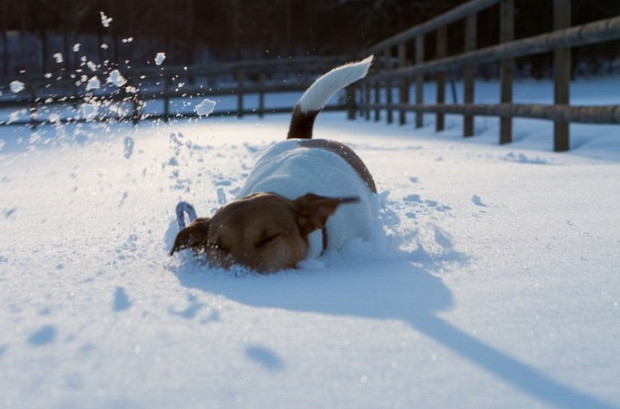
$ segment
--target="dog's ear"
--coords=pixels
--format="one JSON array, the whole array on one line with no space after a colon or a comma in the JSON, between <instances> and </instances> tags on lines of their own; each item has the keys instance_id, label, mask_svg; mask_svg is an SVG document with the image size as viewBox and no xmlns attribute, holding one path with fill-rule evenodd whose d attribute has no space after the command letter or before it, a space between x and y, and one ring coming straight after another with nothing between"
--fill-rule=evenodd
<instances>
[{"instance_id":1,"label":"dog's ear","mask_svg":"<svg viewBox=\"0 0 620 409\"><path fill-rule=\"evenodd\" d=\"M293 207L296 217L298 225L302 234L306 235L325 226L327 220L336 210L339 205L347 203L354 203L359 201L359 197L352 197L332 198L309 193L300 197L293 201Z\"/></svg>"},{"instance_id":2,"label":"dog's ear","mask_svg":"<svg viewBox=\"0 0 620 409\"><path fill-rule=\"evenodd\" d=\"M207 243L207 236L209 228L210 218L198 218L177 234L173 247L169 254L171 256L176 252L188 248L190 248L195 251L205 250Z\"/></svg>"}]
</instances>

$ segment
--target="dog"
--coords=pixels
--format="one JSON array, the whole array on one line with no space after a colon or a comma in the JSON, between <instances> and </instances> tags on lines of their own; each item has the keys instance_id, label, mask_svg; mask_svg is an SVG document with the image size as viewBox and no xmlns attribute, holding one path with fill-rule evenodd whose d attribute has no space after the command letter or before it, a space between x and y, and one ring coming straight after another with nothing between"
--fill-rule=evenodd
<instances>
[{"instance_id":1,"label":"dog","mask_svg":"<svg viewBox=\"0 0 620 409\"><path fill-rule=\"evenodd\" d=\"M301 261L319 256L329 250L338 250L353 238L369 238L369 223L376 218L376 187L372 175L354 151L342 143L312 138L313 125L317 115L335 93L365 76L372 62L372 55L364 60L335 68L319 78L308 88L294 107L286 141L274 144L261 155L235 200L218 209L211 218L197 218L177 235L170 255L184 249L191 249L197 253L205 253L209 265L227 269L233 265L242 265L260 273L270 273L285 269L296 268Z\"/></svg>"}]
</instances>

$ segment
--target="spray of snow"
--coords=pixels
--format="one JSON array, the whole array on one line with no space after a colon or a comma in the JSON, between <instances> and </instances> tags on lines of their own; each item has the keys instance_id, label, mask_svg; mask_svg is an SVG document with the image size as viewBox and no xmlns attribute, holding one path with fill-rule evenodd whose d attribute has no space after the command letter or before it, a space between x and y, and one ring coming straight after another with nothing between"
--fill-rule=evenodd
<instances>
[{"instance_id":1,"label":"spray of snow","mask_svg":"<svg viewBox=\"0 0 620 409\"><path fill-rule=\"evenodd\" d=\"M108 28L110 23L112 22L113 18L106 16L104 12L100 12L101 22L102 26L106 28Z\"/></svg>"},{"instance_id":2,"label":"spray of snow","mask_svg":"<svg viewBox=\"0 0 620 409\"><path fill-rule=\"evenodd\" d=\"M154 60L155 60L156 65L158 65L158 66L162 64L166 57L166 54L163 52L158 52Z\"/></svg>"},{"instance_id":3,"label":"spray of snow","mask_svg":"<svg viewBox=\"0 0 620 409\"><path fill-rule=\"evenodd\" d=\"M97 76L94 76L88 80L87 83L86 90L99 89L100 87L100 81Z\"/></svg>"},{"instance_id":4,"label":"spray of snow","mask_svg":"<svg viewBox=\"0 0 620 409\"><path fill-rule=\"evenodd\" d=\"M73 48L73 52L79 52L81 44L79 43L75 43L77 44L74 44Z\"/></svg>"},{"instance_id":5,"label":"spray of snow","mask_svg":"<svg viewBox=\"0 0 620 409\"><path fill-rule=\"evenodd\" d=\"M15 80L10 83L10 88L13 93L18 93L24 90L25 89L25 85L23 82Z\"/></svg>"},{"instance_id":6,"label":"spray of snow","mask_svg":"<svg viewBox=\"0 0 620 409\"><path fill-rule=\"evenodd\" d=\"M64 61L63 56L61 53L56 53L54 54L53 55L54 60L55 58L56 63L62 63Z\"/></svg>"},{"instance_id":7,"label":"spray of snow","mask_svg":"<svg viewBox=\"0 0 620 409\"><path fill-rule=\"evenodd\" d=\"M111 83L117 87L121 87L126 84L127 81L118 70L114 70L110 72L108 77L106 81L107 83Z\"/></svg>"},{"instance_id":8,"label":"spray of snow","mask_svg":"<svg viewBox=\"0 0 620 409\"><path fill-rule=\"evenodd\" d=\"M98 105L94 103L85 103L80 106L80 111L83 118L88 121L92 120L96 117L98 110Z\"/></svg>"},{"instance_id":9,"label":"spray of snow","mask_svg":"<svg viewBox=\"0 0 620 409\"><path fill-rule=\"evenodd\" d=\"M216 104L215 101L208 99L204 99L202 102L195 107L195 112L200 116L207 116L211 114L214 110Z\"/></svg>"}]
</instances>

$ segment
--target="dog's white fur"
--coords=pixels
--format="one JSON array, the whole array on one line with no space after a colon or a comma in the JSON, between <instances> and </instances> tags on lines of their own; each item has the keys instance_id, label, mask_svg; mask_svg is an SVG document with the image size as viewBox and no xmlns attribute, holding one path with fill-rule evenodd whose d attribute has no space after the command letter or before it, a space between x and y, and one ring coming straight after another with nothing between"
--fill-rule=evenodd
<instances>
[{"instance_id":1,"label":"dog's white fur","mask_svg":"<svg viewBox=\"0 0 620 409\"><path fill-rule=\"evenodd\" d=\"M305 92L300 99L297 104L300 108L301 112L320 111L337 91L366 76L373 59L372 55L361 61L340 66L335 68L318 78Z\"/></svg>"},{"instance_id":2,"label":"dog's white fur","mask_svg":"<svg viewBox=\"0 0 620 409\"><path fill-rule=\"evenodd\" d=\"M329 217L326 226L329 239L327 250L339 249L352 238L368 238L369 222L375 219L377 211L374 195L356 171L339 155L328 150L319 148L307 148L300 146L301 140L290 140L276 143L262 154L239 193L238 198L257 192L273 192L292 200L309 192L328 197L359 197L359 202L339 206L335 213ZM309 247L306 258L318 257L323 249L322 231L318 230L309 235Z\"/></svg>"}]
</instances>

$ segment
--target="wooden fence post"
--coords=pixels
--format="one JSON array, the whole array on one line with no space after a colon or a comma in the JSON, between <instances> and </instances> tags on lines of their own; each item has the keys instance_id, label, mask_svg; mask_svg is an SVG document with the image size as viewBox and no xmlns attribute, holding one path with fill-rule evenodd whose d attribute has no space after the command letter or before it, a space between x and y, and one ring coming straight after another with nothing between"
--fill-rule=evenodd
<instances>
[{"instance_id":1,"label":"wooden fence post","mask_svg":"<svg viewBox=\"0 0 620 409\"><path fill-rule=\"evenodd\" d=\"M472 14L466 18L465 27L465 45L464 43L465 52L469 52L475 50L477 43L477 14ZM464 71L464 90L464 104L472 104L474 101L475 73L476 68L474 64L466 64ZM474 135L474 119L473 115L465 114L463 120L463 131L465 137L470 137Z\"/></svg>"},{"instance_id":2,"label":"wooden fence post","mask_svg":"<svg viewBox=\"0 0 620 409\"><path fill-rule=\"evenodd\" d=\"M370 94L371 88L370 83L368 80L364 80L363 88L364 90L364 105L363 111L364 109L364 115L366 120L370 120Z\"/></svg>"},{"instance_id":3,"label":"wooden fence post","mask_svg":"<svg viewBox=\"0 0 620 409\"><path fill-rule=\"evenodd\" d=\"M553 55L554 83L554 105L569 105L570 91L571 63L571 48L561 48L554 50ZM571 24L571 0L553 0L553 26L554 30L569 28ZM569 122L561 120L554 120L554 151L559 152L570 150L569 133Z\"/></svg>"},{"instance_id":4,"label":"wooden fence post","mask_svg":"<svg viewBox=\"0 0 620 409\"><path fill-rule=\"evenodd\" d=\"M500 4L500 43L507 43L514 40L514 0L502 0ZM507 58L500 61L500 104L512 104L513 75L513 58ZM512 140L512 117L503 115L500 118L500 144L510 143Z\"/></svg>"},{"instance_id":5,"label":"wooden fence post","mask_svg":"<svg viewBox=\"0 0 620 409\"><path fill-rule=\"evenodd\" d=\"M391 105L393 101L392 96L392 80L389 78L387 78L385 84L386 100L386 104ZM384 64L386 72L391 70L391 49L389 48L384 51ZM393 123L393 111L389 106L386 110L387 122L389 124Z\"/></svg>"},{"instance_id":6,"label":"wooden fence post","mask_svg":"<svg viewBox=\"0 0 620 409\"><path fill-rule=\"evenodd\" d=\"M350 85L345 89L346 97L346 103L347 119L351 120L355 120L356 116L356 89L355 85Z\"/></svg>"},{"instance_id":7,"label":"wooden fence post","mask_svg":"<svg viewBox=\"0 0 620 409\"><path fill-rule=\"evenodd\" d=\"M381 103L380 92L380 79L376 79L374 82L374 102L375 106L374 115L374 119L376 122L380 121L380 117L381 117L379 104Z\"/></svg>"},{"instance_id":8,"label":"wooden fence post","mask_svg":"<svg viewBox=\"0 0 620 409\"><path fill-rule=\"evenodd\" d=\"M164 100L164 114L163 112L164 120L165 122L169 122L170 117L169 106L169 97L170 83L171 79L170 79L169 75L164 75L164 92L163 90L164 96L163 94Z\"/></svg>"},{"instance_id":9,"label":"wooden fence post","mask_svg":"<svg viewBox=\"0 0 620 409\"><path fill-rule=\"evenodd\" d=\"M422 105L424 100L424 74L416 74L416 105ZM416 46L415 61L416 64L421 65L424 60L424 38L423 34L416 37L415 42ZM423 112L419 111L416 111L415 120L415 125L417 129L423 127Z\"/></svg>"},{"instance_id":10,"label":"wooden fence post","mask_svg":"<svg viewBox=\"0 0 620 409\"><path fill-rule=\"evenodd\" d=\"M243 113L244 105L243 107L244 89L244 82L245 74L243 69L239 69L237 73L237 81L238 85L237 96L237 117L243 117Z\"/></svg>"},{"instance_id":11,"label":"wooden fence post","mask_svg":"<svg viewBox=\"0 0 620 409\"><path fill-rule=\"evenodd\" d=\"M400 87L399 104L409 104L409 80L410 79L406 78L401 79ZM406 59L407 52L405 43L398 44L398 63L399 67L405 67L407 64L407 57ZM403 126L406 122L406 112L403 108L399 112L399 124Z\"/></svg>"},{"instance_id":12,"label":"wooden fence post","mask_svg":"<svg viewBox=\"0 0 620 409\"><path fill-rule=\"evenodd\" d=\"M446 57L447 30L446 26L442 26L436 30L436 59L440 59ZM436 75L436 101L437 105L444 105L445 101L445 71L439 71ZM445 127L445 114L442 112L436 112L436 132L443 131Z\"/></svg>"},{"instance_id":13,"label":"wooden fence post","mask_svg":"<svg viewBox=\"0 0 620 409\"><path fill-rule=\"evenodd\" d=\"M37 102L37 83L33 83L28 86L29 89L31 105L30 110L30 126L32 129L36 129L38 121Z\"/></svg>"},{"instance_id":14,"label":"wooden fence post","mask_svg":"<svg viewBox=\"0 0 620 409\"><path fill-rule=\"evenodd\" d=\"M264 89L265 84L266 80L266 75L264 72L260 72L259 75L259 86L261 90L262 91L259 92L258 107L258 114L259 118L263 118L264 116L265 104L264 105L265 96L265 92L261 89Z\"/></svg>"}]
</instances>

